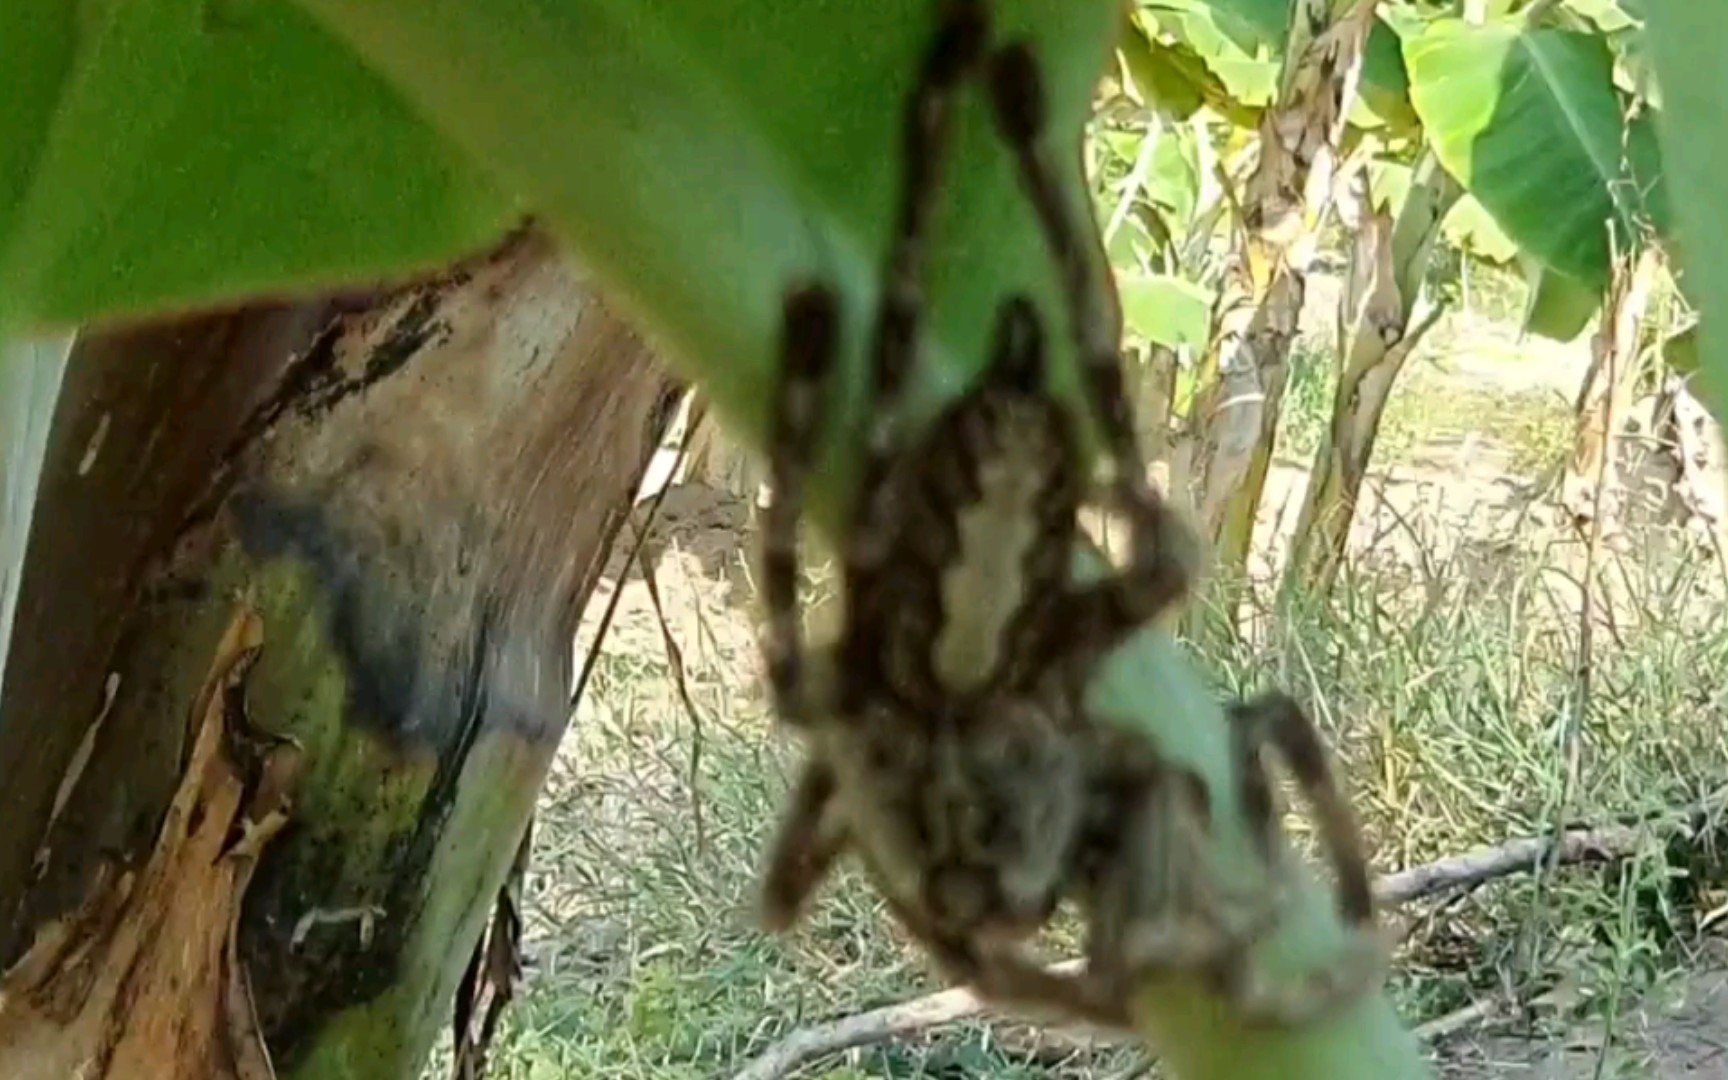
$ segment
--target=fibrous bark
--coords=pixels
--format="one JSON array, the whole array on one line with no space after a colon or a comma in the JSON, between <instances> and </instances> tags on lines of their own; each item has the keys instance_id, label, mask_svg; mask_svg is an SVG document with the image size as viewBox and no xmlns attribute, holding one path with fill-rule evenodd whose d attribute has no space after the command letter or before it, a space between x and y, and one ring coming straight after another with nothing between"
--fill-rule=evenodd
<instances>
[{"instance_id":1,"label":"fibrous bark","mask_svg":"<svg viewBox=\"0 0 1728 1080\"><path fill-rule=\"evenodd\" d=\"M1194 407L1202 442L1187 459L1195 502L1227 579L1243 572L1251 545L1254 521L1270 465L1278 418L1288 374L1288 357L1305 296L1307 248L1328 203L1347 112L1356 93L1364 45L1376 18L1377 0L1303 0L1293 5L1278 98L1260 120L1260 158L1241 195L1242 240L1227 302L1216 335L1216 375Z\"/></svg>"},{"instance_id":2,"label":"fibrous bark","mask_svg":"<svg viewBox=\"0 0 1728 1080\"><path fill-rule=\"evenodd\" d=\"M568 715L572 639L579 611L629 506L677 389L642 342L588 293L580 276L533 230L437 280L354 301L265 307L94 336L73 352L50 437L0 708L0 760L20 764L0 815L0 948L14 965L0 985L0 1076L109 1077L411 1077L431 1045L510 863Z\"/></svg>"},{"instance_id":3,"label":"fibrous bark","mask_svg":"<svg viewBox=\"0 0 1728 1080\"><path fill-rule=\"evenodd\" d=\"M1397 218L1373 203L1365 168L1351 178L1359 190L1354 198L1339 202L1354 209L1349 269L1339 303L1338 346L1342 361L1329 424L1315 460L1291 545L1285 582L1322 594L1329 590L1347 552L1349 535L1383 417L1396 377L1443 309L1432 306L1419 321L1415 314L1433 244L1445 216L1462 192L1429 152L1413 168L1411 185Z\"/></svg>"}]
</instances>

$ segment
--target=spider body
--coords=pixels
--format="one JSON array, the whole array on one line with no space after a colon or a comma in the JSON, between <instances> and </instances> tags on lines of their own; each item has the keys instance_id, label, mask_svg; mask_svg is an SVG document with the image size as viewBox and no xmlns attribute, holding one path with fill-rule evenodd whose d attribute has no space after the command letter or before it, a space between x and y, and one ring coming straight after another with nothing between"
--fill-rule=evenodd
<instances>
[{"instance_id":1,"label":"spider body","mask_svg":"<svg viewBox=\"0 0 1728 1080\"><path fill-rule=\"evenodd\" d=\"M1244 944L1264 920L1254 904L1228 903L1208 887L1202 845L1209 820L1205 784L1162 761L1149 741L1090 720L1081 693L1098 660L1183 596L1192 581L1197 542L1149 487L1125 402L1118 359L1119 314L1107 282L1096 281L1086 232L1045 157L1042 86L1029 50L1012 44L986 57L988 29L982 0L946 1L904 115L899 213L870 342L870 422L861 482L839 545L845 616L835 644L805 648L796 596L796 537L804 489L839 355L841 300L823 283L798 285L784 298L780 387L769 440L773 498L763 521L764 652L777 715L802 737L808 755L768 858L761 899L764 923L785 930L843 852L855 853L896 918L950 975L1005 1006L1123 1027L1135 974L1160 965L1212 972L1222 990L1241 994ZM917 432L903 431L901 392L916 356L923 301L923 257L958 93L986 65L994 115L1057 266L1086 399L1111 466L1110 502L1131 526L1127 563L1097 581L1077 582L1070 569L1095 481L1073 412L1048 391L1049 344L1037 307L1024 295L1002 300L978 381ZM1347 808L1341 810L1312 730L1278 710L1238 709L1241 796L1274 841L1271 789L1258 751L1269 742L1281 748L1318 804L1349 909L1366 908L1366 878ZM1078 901L1089 926L1088 968L1080 974L1050 973L1018 950L1066 898Z\"/></svg>"},{"instance_id":2,"label":"spider body","mask_svg":"<svg viewBox=\"0 0 1728 1080\"><path fill-rule=\"evenodd\" d=\"M1076 511L1088 488L1068 413L1042 394L1041 340L1027 305L1005 307L993 361L981 384L935 419L912 447L881 462L861 502L872 523L844 555L845 630L815 670L776 684L783 718L804 729L811 751L810 804L837 846L843 829L888 897L921 913L920 920L945 934L1008 938L1032 931L1048 918L1073 856L1087 770L1084 744L1075 738L1070 684L1048 664L1042 632L1071 591L1068 559L1078 535ZM770 877L770 922L786 925L813 884Z\"/></svg>"}]
</instances>

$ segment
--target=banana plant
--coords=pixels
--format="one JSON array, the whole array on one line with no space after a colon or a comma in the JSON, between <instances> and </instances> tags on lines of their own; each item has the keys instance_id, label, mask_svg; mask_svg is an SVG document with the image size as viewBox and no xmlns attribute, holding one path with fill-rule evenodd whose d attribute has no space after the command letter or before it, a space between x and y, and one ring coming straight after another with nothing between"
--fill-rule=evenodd
<instances>
[{"instance_id":1,"label":"banana plant","mask_svg":"<svg viewBox=\"0 0 1728 1080\"><path fill-rule=\"evenodd\" d=\"M1136 37L1175 53L1182 46L1206 58L1217 80L1254 111L1258 158L1239 189L1225 193L1237 215L1229 273L1197 389L1187 410L1189 438L1172 463L1172 485L1191 494L1226 582L1232 582L1247 561L1258 503L1270 462L1290 345L1295 337L1317 225L1330 204L1348 118L1358 112L1358 86L1396 80L1370 61L1387 32L1374 2L1297 3L1284 13L1277 5L1159 0L1141 8ZM1269 86L1265 77L1273 72L1261 56L1273 28L1282 31L1275 44L1284 59ZM1181 103L1168 89L1146 78L1147 97ZM1217 90L1206 82L1198 100L1216 99Z\"/></svg>"},{"instance_id":2,"label":"banana plant","mask_svg":"<svg viewBox=\"0 0 1728 1080\"><path fill-rule=\"evenodd\" d=\"M1477 255L1519 262L1531 286L1525 327L1544 336L1573 339L1598 308L1608 281L1608 228L1629 239L1660 238L1668 233L1668 201L1655 128L1660 89L1645 55L1641 6L1614 0L1466 5L1461 16L1449 5L1385 3L1365 42L1357 99L1342 137L1351 154L1374 158L1376 203L1398 217L1396 251L1353 239L1351 282L1400 282L1396 317L1389 293L1372 319L1363 319L1362 294L1346 288L1337 322L1385 340L1343 333L1338 344L1345 372L1299 519L1285 584L1324 591L1340 558L1387 394L1425 323L1412 320L1435 226L1459 235ZM1143 79L1147 101L1177 113L1196 101L1218 117L1256 125L1275 99L1277 63L1291 29L1290 8L1277 0L1143 0L1134 28L1174 62L1159 80ZM1243 569L1263 465L1223 470L1220 483L1195 495L1219 542L1219 560L1226 573ZM1275 404L1279 367L1270 365L1258 385L1224 390L1223 373L1243 370L1213 352L1196 367L1200 399ZM1240 447L1228 460L1262 463L1270 459L1273 424L1240 424L1240 431L1209 431L1199 422L1194 433L1204 442ZM1389 166L1405 178L1391 193L1379 190ZM1131 73L1144 47L1133 43L1120 64ZM1391 261L1375 269L1361 263L1378 249ZM1420 204L1404 216L1402 199L1413 190ZM1437 223L1423 217L1435 207L1452 209ZM1625 102L1635 96L1649 107L1628 112ZM1419 161L1421 184L1408 179Z\"/></svg>"},{"instance_id":3,"label":"banana plant","mask_svg":"<svg viewBox=\"0 0 1728 1080\"><path fill-rule=\"evenodd\" d=\"M1340 204L1351 223L1349 261L1336 325L1341 361L1330 421L1321 439L1292 539L1285 582L1322 594L1330 588L1345 556L1350 530L1381 422L1398 374L1444 309L1434 302L1418 317L1430 252L1460 191L1432 154L1425 151L1412 170L1398 210L1375 197L1367 167L1355 172L1353 196Z\"/></svg>"}]
</instances>

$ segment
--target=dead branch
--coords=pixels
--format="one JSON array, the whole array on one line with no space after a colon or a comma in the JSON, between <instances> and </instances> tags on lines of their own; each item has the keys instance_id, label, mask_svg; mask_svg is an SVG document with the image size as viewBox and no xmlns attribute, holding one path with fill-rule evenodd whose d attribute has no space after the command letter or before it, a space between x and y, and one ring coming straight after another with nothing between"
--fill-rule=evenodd
<instances>
[{"instance_id":1,"label":"dead branch","mask_svg":"<svg viewBox=\"0 0 1728 1080\"><path fill-rule=\"evenodd\" d=\"M910 1035L981 1014L985 1007L969 990L954 988L794 1031L747 1064L732 1080L777 1080L806 1063L831 1054L871 1044L899 1035ZM1072 960L1052 966L1055 971L1072 971L1080 968L1080 961Z\"/></svg>"},{"instance_id":2,"label":"dead branch","mask_svg":"<svg viewBox=\"0 0 1728 1080\"><path fill-rule=\"evenodd\" d=\"M1652 833L1701 832L1728 804L1728 796L1718 794L1671 814L1601 826L1568 828L1557 837L1527 837L1457 855L1381 877L1375 885L1376 898L1382 905L1396 905L1478 887L1488 881L1530 870L1549 858L1554 866L1607 862L1631 857ZM952 988L904 1002L801 1028L778 1041L735 1073L732 1080L779 1080L811 1061L892 1038L918 1034L936 1027L983 1015L988 1009L968 989ZM1484 1005L1418 1030L1417 1035L1432 1039L1488 1015L1491 1007ZM1055 971L1076 971L1081 961L1071 959L1052 966Z\"/></svg>"},{"instance_id":3,"label":"dead branch","mask_svg":"<svg viewBox=\"0 0 1728 1080\"><path fill-rule=\"evenodd\" d=\"M1419 1042L1428 1043L1436 1042L1464 1029L1474 1027L1495 1014L1503 1004L1498 997L1488 997L1472 1003L1452 1012L1420 1025L1412 1030Z\"/></svg>"},{"instance_id":4,"label":"dead branch","mask_svg":"<svg viewBox=\"0 0 1728 1080\"><path fill-rule=\"evenodd\" d=\"M1568 829L1557 840L1547 837L1527 837L1449 857L1382 877L1375 885L1376 899L1384 905L1396 905L1455 891L1468 890L1494 879L1530 870L1547 857L1556 865L1614 861L1634 854L1641 837L1648 835L1648 827L1621 824L1603 827Z\"/></svg>"}]
</instances>

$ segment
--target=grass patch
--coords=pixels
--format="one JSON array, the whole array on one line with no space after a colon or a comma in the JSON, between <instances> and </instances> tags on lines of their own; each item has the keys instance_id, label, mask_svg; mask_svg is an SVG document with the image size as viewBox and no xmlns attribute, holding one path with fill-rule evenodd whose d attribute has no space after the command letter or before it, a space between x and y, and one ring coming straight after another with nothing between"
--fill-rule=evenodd
<instances>
[{"instance_id":1,"label":"grass patch","mask_svg":"<svg viewBox=\"0 0 1728 1080\"><path fill-rule=\"evenodd\" d=\"M1718 571L1704 559L1669 559L1658 565L1606 555L1594 641L1589 702L1578 697L1580 545L1553 543L1541 547L1429 543L1425 550L1452 548L1448 562L1422 570L1352 567L1331 607L1291 602L1254 642L1218 643L1203 651L1235 686L1282 685L1312 703L1341 763L1383 872L1508 838L1544 832L1555 820L1600 822L1682 806L1717 791L1728 777L1728 740L1717 720L1725 701L1719 675L1728 661L1728 628L1721 625ZM1570 1013L1588 1013L1659 984L1689 963L1699 898L1717 889L1720 868L1656 847L1614 871L1567 869L1541 894L1531 877L1511 878L1463 899L1403 911L1412 929L1394 982L1406 1016L1418 1021L1459 1007L1481 992L1513 984L1534 991L1564 983ZM1567 742L1576 738L1576 784L1568 791Z\"/></svg>"},{"instance_id":2,"label":"grass patch","mask_svg":"<svg viewBox=\"0 0 1728 1080\"><path fill-rule=\"evenodd\" d=\"M1507 449L1506 471L1524 476L1536 475L1562 461L1571 450L1572 422L1569 404L1557 393L1540 389L1516 390L1475 385L1448 376L1433 363L1418 359L1407 366L1386 408L1375 446L1376 467L1403 461L1424 445L1457 441L1473 433L1487 438ZM1298 338L1291 351L1289 375L1279 420L1278 449L1287 458L1307 465L1318 449L1329 425L1338 375L1337 354L1309 338Z\"/></svg>"},{"instance_id":3,"label":"grass patch","mask_svg":"<svg viewBox=\"0 0 1728 1080\"><path fill-rule=\"evenodd\" d=\"M823 892L803 930L789 941L763 936L749 924L754 875L794 763L788 743L771 731L752 672L727 669L685 644L698 725L679 706L663 655L605 655L543 799L526 899L528 979L494 1052L496 1077L721 1078L795 1028L933 990L921 959L902 944L873 895L849 868ZM1224 693L1280 684L1311 703L1335 748L1383 872L1543 828L1562 811L1565 733L1576 720L1577 550L1569 545L1483 547L1454 543L1447 563L1420 572L1368 560L1349 570L1331 607L1295 603L1251 639L1194 645ZM1680 864L1657 848L1613 876L1598 870L1565 870L1539 898L1528 877L1497 884L1463 899L1402 912L1412 929L1395 978L1396 995L1411 1022L1442 1014L1499 985L1570 986L1568 1012L1603 1012L1629 994L1659 985L1688 961L1698 895L1711 887L1713 868ZM1728 669L1728 629L1719 617L1719 593L1695 563L1609 563L1602 576L1613 599L1613 626L1598 629L1594 696L1580 726L1579 780L1564 816L1593 821L1699 799L1728 775L1720 672ZM808 1077L1117 1077L1136 1071L1141 1052L1041 1041L1023 1026L972 1024L853 1052L807 1072ZM1537 943L1535 963L1520 959L1521 942Z\"/></svg>"},{"instance_id":4,"label":"grass patch","mask_svg":"<svg viewBox=\"0 0 1728 1080\"><path fill-rule=\"evenodd\" d=\"M1376 449L1382 461L1397 461L1425 443L1456 441L1475 433L1503 446L1509 454L1506 464L1507 473L1529 477L1562 462L1571 449L1572 423L1569 405L1555 393L1539 390L1512 391L1465 384L1449 379L1429 365L1421 365L1406 373L1407 384L1395 391L1386 412Z\"/></svg>"},{"instance_id":5,"label":"grass patch","mask_svg":"<svg viewBox=\"0 0 1728 1080\"><path fill-rule=\"evenodd\" d=\"M1333 348L1308 335L1300 335L1292 343L1286 387L1279 415L1278 450L1303 462L1310 461L1322 442L1330 423L1339 372L1338 356Z\"/></svg>"}]
</instances>

